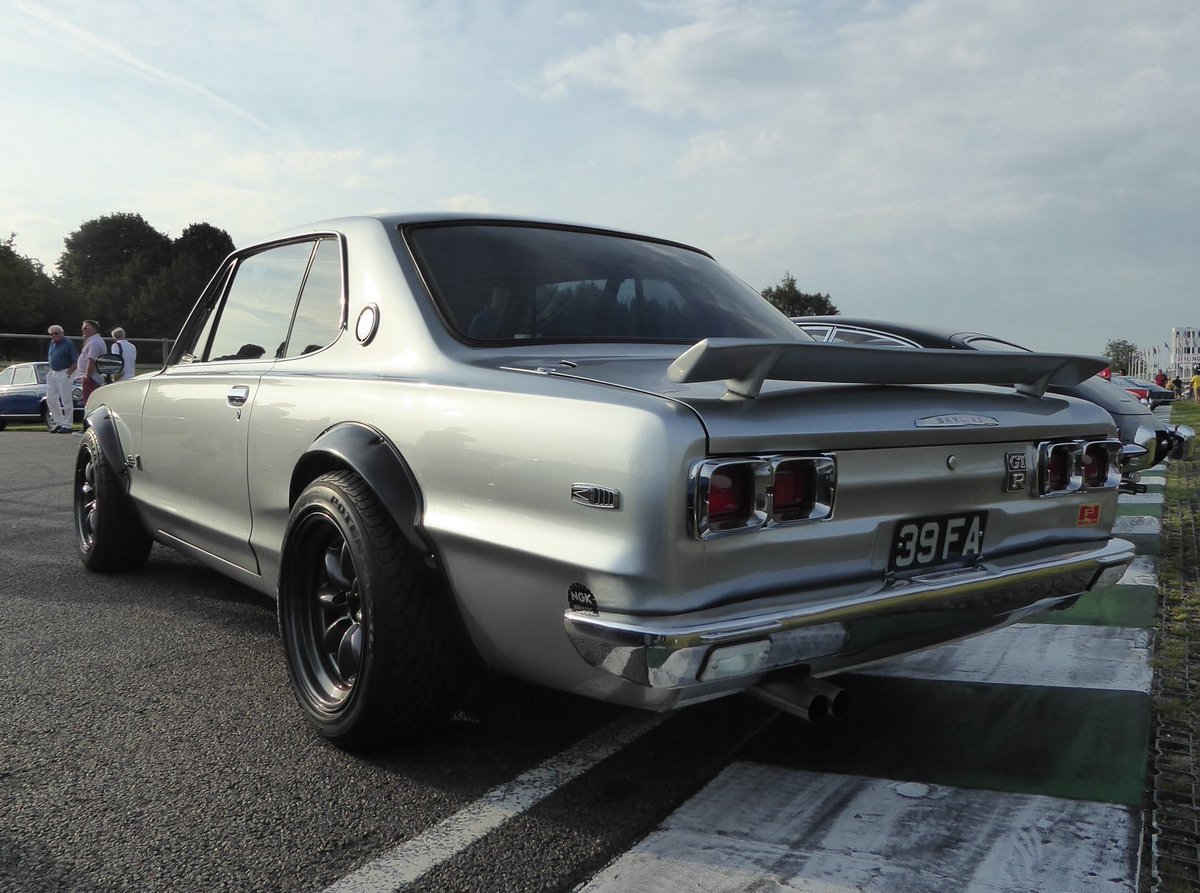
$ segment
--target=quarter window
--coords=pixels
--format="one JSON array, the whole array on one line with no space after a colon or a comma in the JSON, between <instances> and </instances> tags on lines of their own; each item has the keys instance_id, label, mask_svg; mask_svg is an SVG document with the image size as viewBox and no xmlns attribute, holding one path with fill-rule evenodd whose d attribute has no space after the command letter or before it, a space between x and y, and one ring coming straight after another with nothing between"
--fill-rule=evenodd
<instances>
[{"instance_id":1,"label":"quarter window","mask_svg":"<svg viewBox=\"0 0 1200 893\"><path fill-rule=\"evenodd\" d=\"M15 369L13 383L16 385L33 384L35 380L34 367L30 366L20 366Z\"/></svg>"},{"instance_id":2,"label":"quarter window","mask_svg":"<svg viewBox=\"0 0 1200 893\"><path fill-rule=\"evenodd\" d=\"M342 281L339 244L336 239L323 239L318 244L304 285L283 356L294 357L313 352L333 342L340 331L342 315Z\"/></svg>"},{"instance_id":3,"label":"quarter window","mask_svg":"<svg viewBox=\"0 0 1200 893\"><path fill-rule=\"evenodd\" d=\"M211 361L272 359L280 355L285 346L290 321L313 248L313 242L302 242L271 248L245 258L236 267L204 358Z\"/></svg>"}]
</instances>

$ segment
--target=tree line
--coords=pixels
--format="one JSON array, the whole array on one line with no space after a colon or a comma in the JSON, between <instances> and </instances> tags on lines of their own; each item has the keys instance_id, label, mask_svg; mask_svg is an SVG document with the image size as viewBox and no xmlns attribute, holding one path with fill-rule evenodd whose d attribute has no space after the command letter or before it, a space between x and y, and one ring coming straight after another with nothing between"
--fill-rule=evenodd
<instances>
[{"instance_id":1,"label":"tree line","mask_svg":"<svg viewBox=\"0 0 1200 893\"><path fill-rule=\"evenodd\" d=\"M209 223L192 223L175 240L154 228L139 213L119 212L86 221L64 239L65 248L51 273L39 261L18 252L15 233L0 242L0 332L43 334L51 324L60 323L72 337L83 319L99 320L104 335L119 325L133 338L173 338L217 266L235 248L229 233ZM839 314L828 294L802 292L790 272L777 284L762 290L761 296L789 316ZM42 349L33 342L13 342L0 346L9 355L35 356Z\"/></svg>"},{"instance_id":2,"label":"tree line","mask_svg":"<svg viewBox=\"0 0 1200 893\"><path fill-rule=\"evenodd\" d=\"M0 332L41 334L54 322L63 325L69 335L77 332L82 319L98 319L104 334L119 325L132 337L173 338L218 265L235 248L228 232L208 223L191 223L175 240L151 226L140 214L120 212L86 221L64 239L65 249L51 273L39 261L18 252L14 233L0 243ZM30 353L31 344L14 342L4 346L9 353Z\"/></svg>"}]
</instances>

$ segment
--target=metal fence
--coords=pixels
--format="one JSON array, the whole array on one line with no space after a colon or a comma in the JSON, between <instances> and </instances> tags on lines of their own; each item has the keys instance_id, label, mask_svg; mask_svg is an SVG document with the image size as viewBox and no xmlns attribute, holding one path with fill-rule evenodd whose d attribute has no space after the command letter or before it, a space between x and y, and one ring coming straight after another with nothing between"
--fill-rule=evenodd
<instances>
[{"instance_id":1,"label":"metal fence","mask_svg":"<svg viewBox=\"0 0 1200 893\"><path fill-rule=\"evenodd\" d=\"M45 360L51 338L48 334L0 333L0 366L9 362L24 361ZM164 363L174 342L172 338L126 338L138 347L137 365L155 365ZM106 343L111 343L111 338L105 338Z\"/></svg>"}]
</instances>

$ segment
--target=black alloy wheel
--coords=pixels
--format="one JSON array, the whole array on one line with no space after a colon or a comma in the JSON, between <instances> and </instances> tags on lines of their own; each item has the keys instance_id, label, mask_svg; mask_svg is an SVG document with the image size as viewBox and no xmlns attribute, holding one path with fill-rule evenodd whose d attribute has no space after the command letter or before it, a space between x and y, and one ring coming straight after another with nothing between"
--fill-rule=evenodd
<instances>
[{"instance_id":1,"label":"black alloy wheel","mask_svg":"<svg viewBox=\"0 0 1200 893\"><path fill-rule=\"evenodd\" d=\"M105 572L137 569L145 563L153 543L122 482L104 457L95 430L90 428L85 431L76 457L74 481L74 515L78 548L82 562L89 570Z\"/></svg>"},{"instance_id":2,"label":"black alloy wheel","mask_svg":"<svg viewBox=\"0 0 1200 893\"><path fill-rule=\"evenodd\" d=\"M346 469L320 476L303 491L292 510L281 556L278 619L292 689L308 723L322 736L345 749L367 749L423 737L447 723L457 705L472 668L458 618L439 576L429 569L362 478Z\"/></svg>"}]
</instances>

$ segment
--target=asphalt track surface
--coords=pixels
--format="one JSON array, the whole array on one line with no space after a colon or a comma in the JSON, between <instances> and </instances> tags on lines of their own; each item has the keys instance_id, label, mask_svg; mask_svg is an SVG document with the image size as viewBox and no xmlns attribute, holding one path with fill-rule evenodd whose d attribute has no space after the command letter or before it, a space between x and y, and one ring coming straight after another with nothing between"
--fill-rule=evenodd
<instances>
[{"instance_id":1,"label":"asphalt track surface","mask_svg":"<svg viewBox=\"0 0 1200 893\"><path fill-rule=\"evenodd\" d=\"M69 477L77 438L36 433L0 433L1 530L0 733L0 891L308 890L672 890L842 890L1136 890L1142 834L1148 728L1148 632L1154 617L1153 567L1145 564L1123 586L1017 632L1022 653L1000 638L845 679L857 703L846 719L812 727L739 697L656 718L494 678L482 679L448 733L435 744L367 757L347 755L320 742L304 727L287 687L271 602L159 546L142 572L108 576L88 574L75 558ZM1122 506L1123 523L1146 552L1153 552L1153 504Z\"/></svg>"}]
</instances>

